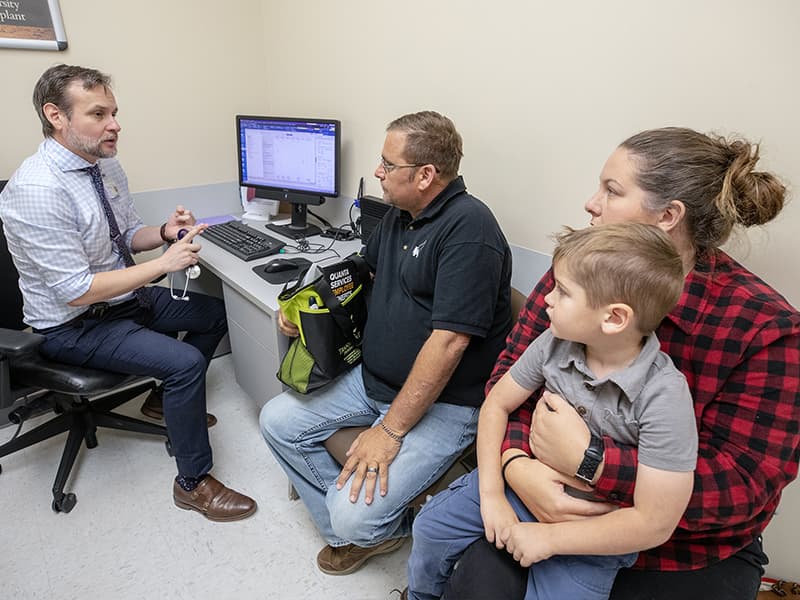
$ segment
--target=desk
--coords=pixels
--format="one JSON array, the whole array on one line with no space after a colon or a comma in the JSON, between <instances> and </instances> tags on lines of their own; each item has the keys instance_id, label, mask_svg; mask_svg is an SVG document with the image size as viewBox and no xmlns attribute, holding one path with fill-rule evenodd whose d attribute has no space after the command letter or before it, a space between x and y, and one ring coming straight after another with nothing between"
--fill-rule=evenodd
<instances>
[{"instance_id":1,"label":"desk","mask_svg":"<svg viewBox=\"0 0 800 600\"><path fill-rule=\"evenodd\" d=\"M252 271L254 266L264 264L279 256L287 258L304 258L313 262L322 258L334 263L337 259L331 253L319 254L295 254L277 255L246 262L236 257L209 241L198 238L202 245L200 261L206 270L214 274L221 281L229 329L231 349L237 383L260 406L269 399L282 392L284 388L276 376L280 360L288 347L288 340L277 329L277 298L284 284L270 284ZM362 245L359 240L346 242L336 241L332 247L343 257L359 250ZM310 238L312 242L330 244L330 239L317 236ZM290 245L295 243L272 232L268 233ZM264 227L264 223L250 222L252 226L260 229Z\"/></svg>"}]
</instances>

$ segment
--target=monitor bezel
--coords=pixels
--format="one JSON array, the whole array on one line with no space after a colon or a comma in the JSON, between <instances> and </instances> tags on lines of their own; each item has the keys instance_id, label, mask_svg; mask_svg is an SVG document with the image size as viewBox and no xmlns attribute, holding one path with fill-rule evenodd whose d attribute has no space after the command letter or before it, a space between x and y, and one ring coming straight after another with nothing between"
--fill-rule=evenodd
<instances>
[{"instance_id":1,"label":"monitor bezel","mask_svg":"<svg viewBox=\"0 0 800 600\"><path fill-rule=\"evenodd\" d=\"M341 176L341 121L336 119L304 117L286 117L259 115L236 115L236 134L238 181L240 186L254 189L257 197L267 199L284 201L299 204L322 204L325 197L338 198L341 192L340 180ZM282 186L272 186L245 182L243 177L244 161L242 150L241 129L242 120L251 120L269 122L310 123L334 126L334 189L332 193Z\"/></svg>"}]
</instances>

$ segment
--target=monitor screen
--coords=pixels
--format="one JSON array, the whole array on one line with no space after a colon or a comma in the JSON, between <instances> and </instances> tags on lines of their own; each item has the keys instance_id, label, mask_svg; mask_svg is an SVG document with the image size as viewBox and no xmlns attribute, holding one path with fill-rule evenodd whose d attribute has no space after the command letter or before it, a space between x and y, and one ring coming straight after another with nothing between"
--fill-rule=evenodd
<instances>
[{"instance_id":1,"label":"monitor screen","mask_svg":"<svg viewBox=\"0 0 800 600\"><path fill-rule=\"evenodd\" d=\"M237 124L240 185L292 194L335 197L339 195L340 123L336 120L301 118L237 116ZM292 197L270 196L292 202Z\"/></svg>"}]
</instances>

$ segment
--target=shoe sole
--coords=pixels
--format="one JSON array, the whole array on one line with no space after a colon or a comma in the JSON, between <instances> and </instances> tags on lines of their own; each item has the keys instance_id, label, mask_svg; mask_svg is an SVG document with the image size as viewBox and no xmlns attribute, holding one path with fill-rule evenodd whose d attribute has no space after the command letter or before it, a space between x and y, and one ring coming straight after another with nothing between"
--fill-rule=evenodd
<instances>
[{"instance_id":1,"label":"shoe sole","mask_svg":"<svg viewBox=\"0 0 800 600\"><path fill-rule=\"evenodd\" d=\"M365 555L361 560L353 564L352 566L345 570L336 571L325 568L317 562L317 565L320 571L328 575L335 576L341 576L350 574L360 569L369 559L379 555L389 553L396 550L405 543L406 538L403 537L394 539L395 543L388 545L385 547L370 554Z\"/></svg>"},{"instance_id":2,"label":"shoe sole","mask_svg":"<svg viewBox=\"0 0 800 600\"><path fill-rule=\"evenodd\" d=\"M144 407L140 408L140 413L149 418L159 421L163 421L163 414ZM207 416L207 427L210 428L216 425L218 421L216 417L212 415L213 419L211 423L208 423L208 413Z\"/></svg>"},{"instance_id":3,"label":"shoe sole","mask_svg":"<svg viewBox=\"0 0 800 600\"><path fill-rule=\"evenodd\" d=\"M140 412L145 416L157 420L163 420L163 414L145 407L144 406L140 408Z\"/></svg>"},{"instance_id":4,"label":"shoe sole","mask_svg":"<svg viewBox=\"0 0 800 600\"><path fill-rule=\"evenodd\" d=\"M257 509L257 505L254 505L253 508L245 513L228 517L214 517L209 515L193 505L174 499L173 499L176 506L184 510L189 510L197 512L209 520L216 522L230 522L244 519L255 513Z\"/></svg>"}]
</instances>

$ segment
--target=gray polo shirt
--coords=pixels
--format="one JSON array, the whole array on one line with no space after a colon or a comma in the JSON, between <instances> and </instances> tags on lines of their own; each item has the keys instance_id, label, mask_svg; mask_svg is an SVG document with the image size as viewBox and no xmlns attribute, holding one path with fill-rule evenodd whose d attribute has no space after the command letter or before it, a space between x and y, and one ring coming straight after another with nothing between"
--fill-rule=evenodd
<instances>
[{"instance_id":1,"label":"gray polo shirt","mask_svg":"<svg viewBox=\"0 0 800 600\"><path fill-rule=\"evenodd\" d=\"M534 391L543 385L569 402L584 419L593 434L610 437L620 443L638 447L638 462L656 469L679 472L691 471L695 469L698 447L698 438L692 397L684 376L677 369L668 355L661 351L659 341L654 333L648 337L641 352L632 364L601 379L596 378L586 364L584 345L555 338L549 328L532 342L509 371L514 381L524 388Z\"/></svg>"}]
</instances>

